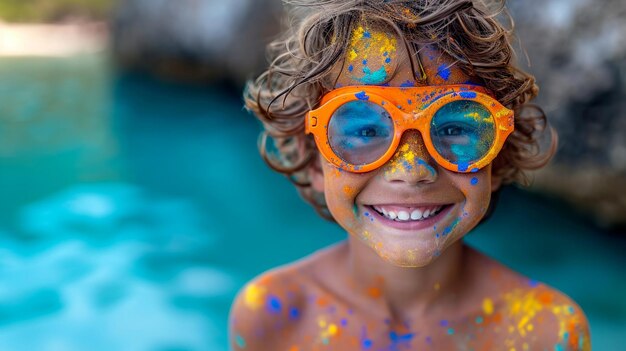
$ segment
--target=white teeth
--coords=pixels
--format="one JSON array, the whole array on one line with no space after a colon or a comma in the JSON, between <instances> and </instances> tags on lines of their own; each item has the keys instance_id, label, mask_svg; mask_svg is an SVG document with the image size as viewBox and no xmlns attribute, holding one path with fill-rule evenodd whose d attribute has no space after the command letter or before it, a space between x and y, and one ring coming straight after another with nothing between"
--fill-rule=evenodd
<instances>
[{"instance_id":1,"label":"white teeth","mask_svg":"<svg viewBox=\"0 0 626 351\"><path fill-rule=\"evenodd\" d=\"M410 217L413 220L418 220L422 218L422 212L418 209L416 209L412 211Z\"/></svg>"},{"instance_id":2,"label":"white teeth","mask_svg":"<svg viewBox=\"0 0 626 351\"><path fill-rule=\"evenodd\" d=\"M405 211L399 211L398 214L398 219L404 221L408 220L410 217L409 213Z\"/></svg>"},{"instance_id":3,"label":"white teeth","mask_svg":"<svg viewBox=\"0 0 626 351\"><path fill-rule=\"evenodd\" d=\"M373 208L378 212L383 214L387 218L392 220L401 221L411 221L423 220L432 217L437 214L442 208L442 206L437 206L427 209L423 211L419 209L415 209L411 212L402 210L396 211L388 211L382 207L374 206Z\"/></svg>"}]
</instances>

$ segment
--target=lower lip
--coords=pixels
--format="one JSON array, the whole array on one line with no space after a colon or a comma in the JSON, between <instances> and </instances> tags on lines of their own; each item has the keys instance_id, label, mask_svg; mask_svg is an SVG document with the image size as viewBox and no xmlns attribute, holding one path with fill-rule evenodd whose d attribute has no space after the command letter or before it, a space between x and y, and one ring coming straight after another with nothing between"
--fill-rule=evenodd
<instances>
[{"instance_id":1,"label":"lower lip","mask_svg":"<svg viewBox=\"0 0 626 351\"><path fill-rule=\"evenodd\" d=\"M397 221L389 219L380 214L372 208L368 206L369 212L371 216L386 226L402 230L419 230L427 228L432 227L441 219L452 209L453 205L446 205L441 211L434 216L428 218L424 220L412 221Z\"/></svg>"}]
</instances>

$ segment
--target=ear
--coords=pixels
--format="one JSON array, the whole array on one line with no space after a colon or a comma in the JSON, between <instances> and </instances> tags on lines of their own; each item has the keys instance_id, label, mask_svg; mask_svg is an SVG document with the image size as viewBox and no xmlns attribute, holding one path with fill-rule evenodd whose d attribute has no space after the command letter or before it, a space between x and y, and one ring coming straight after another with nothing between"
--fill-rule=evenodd
<instances>
[{"instance_id":1,"label":"ear","mask_svg":"<svg viewBox=\"0 0 626 351\"><path fill-rule=\"evenodd\" d=\"M324 177L321 162L321 156L318 152L314 157L314 159L312 163L308 169L308 175L311 182L312 188L316 191L322 193L324 192Z\"/></svg>"}]
</instances>

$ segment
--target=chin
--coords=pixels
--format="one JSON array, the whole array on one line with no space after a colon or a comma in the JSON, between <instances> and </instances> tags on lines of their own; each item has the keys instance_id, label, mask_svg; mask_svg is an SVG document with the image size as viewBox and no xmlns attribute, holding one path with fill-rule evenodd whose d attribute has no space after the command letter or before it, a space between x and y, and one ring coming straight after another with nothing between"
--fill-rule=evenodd
<instances>
[{"instance_id":1,"label":"chin","mask_svg":"<svg viewBox=\"0 0 626 351\"><path fill-rule=\"evenodd\" d=\"M405 250L402 252L385 252L381 250L376 251L379 257L388 263L398 267L411 268L415 268L424 267L436 260L439 255L437 251L424 251L420 249L414 250Z\"/></svg>"}]
</instances>

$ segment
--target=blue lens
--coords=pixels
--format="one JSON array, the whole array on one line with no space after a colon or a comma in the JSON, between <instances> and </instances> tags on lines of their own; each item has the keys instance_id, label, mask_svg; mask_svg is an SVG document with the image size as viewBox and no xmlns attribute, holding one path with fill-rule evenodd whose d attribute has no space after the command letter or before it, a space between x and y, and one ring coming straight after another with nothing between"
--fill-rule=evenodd
<instances>
[{"instance_id":1,"label":"blue lens","mask_svg":"<svg viewBox=\"0 0 626 351\"><path fill-rule=\"evenodd\" d=\"M354 166L368 164L378 160L387 150L393 141L393 121L387 111L377 104L363 100L354 100L341 105L332 115L328 126L328 140L333 151L345 162Z\"/></svg>"},{"instance_id":2,"label":"blue lens","mask_svg":"<svg viewBox=\"0 0 626 351\"><path fill-rule=\"evenodd\" d=\"M466 166L481 159L488 153L495 139L495 128L493 116L483 105L474 101L460 100L446 104L436 112L431 121L431 128L430 132L432 141L435 148L440 155L452 163L458 166L460 171L464 171Z\"/></svg>"}]
</instances>

